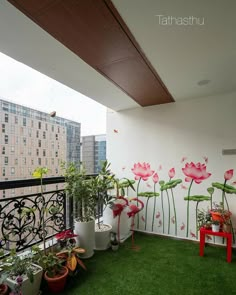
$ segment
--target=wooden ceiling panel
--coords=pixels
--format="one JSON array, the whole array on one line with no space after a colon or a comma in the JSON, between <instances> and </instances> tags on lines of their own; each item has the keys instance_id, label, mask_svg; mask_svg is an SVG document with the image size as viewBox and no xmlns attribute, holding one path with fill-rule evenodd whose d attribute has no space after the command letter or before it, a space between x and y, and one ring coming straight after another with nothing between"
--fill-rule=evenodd
<instances>
[{"instance_id":1,"label":"wooden ceiling panel","mask_svg":"<svg viewBox=\"0 0 236 295\"><path fill-rule=\"evenodd\" d=\"M142 106L152 105L166 103L174 101L167 89L154 69L148 60L110 0L39 0L9 0L14 6L20 10L50 34L100 73L110 80Z\"/></svg>"}]
</instances>

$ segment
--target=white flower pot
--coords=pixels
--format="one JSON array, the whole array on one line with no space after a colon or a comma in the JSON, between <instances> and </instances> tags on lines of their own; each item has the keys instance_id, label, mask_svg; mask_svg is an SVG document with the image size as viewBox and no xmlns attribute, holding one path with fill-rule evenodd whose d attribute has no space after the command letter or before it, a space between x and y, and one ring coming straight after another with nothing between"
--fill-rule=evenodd
<instances>
[{"instance_id":1,"label":"white flower pot","mask_svg":"<svg viewBox=\"0 0 236 295\"><path fill-rule=\"evenodd\" d=\"M36 269L37 267L37 269L34 274L34 281L31 283L27 276L23 276L23 281L21 289L23 295L38 295L39 293L42 277L43 271L42 267L38 265L34 264L33 264ZM10 289L14 290L17 285L17 282L14 280L10 278L7 278L6 280L6 284L8 285Z\"/></svg>"},{"instance_id":2,"label":"white flower pot","mask_svg":"<svg viewBox=\"0 0 236 295\"><path fill-rule=\"evenodd\" d=\"M220 224L212 224L212 232L219 232L220 230Z\"/></svg>"},{"instance_id":3,"label":"white flower pot","mask_svg":"<svg viewBox=\"0 0 236 295\"><path fill-rule=\"evenodd\" d=\"M105 250L109 248L110 246L110 233L112 229L112 226L107 224L102 224L101 223L100 228L101 226L100 231L98 226L96 223L95 234L95 250Z\"/></svg>"},{"instance_id":4,"label":"white flower pot","mask_svg":"<svg viewBox=\"0 0 236 295\"><path fill-rule=\"evenodd\" d=\"M120 240L122 241L129 237L130 236L131 220L133 218L129 218L127 214L127 213L129 209L127 206L122 212L120 218ZM112 226L112 231L116 233L118 233L118 217L117 215L114 219L112 210L108 207L104 210L103 219L104 223L109 224Z\"/></svg>"},{"instance_id":5,"label":"white flower pot","mask_svg":"<svg viewBox=\"0 0 236 295\"><path fill-rule=\"evenodd\" d=\"M95 239L95 220L92 220L88 222L81 222L75 221L74 230L75 234L79 235L76 237L77 243L78 246L85 249L87 251L83 254L80 254L80 257L83 258L87 258L92 257L94 253Z\"/></svg>"}]
</instances>

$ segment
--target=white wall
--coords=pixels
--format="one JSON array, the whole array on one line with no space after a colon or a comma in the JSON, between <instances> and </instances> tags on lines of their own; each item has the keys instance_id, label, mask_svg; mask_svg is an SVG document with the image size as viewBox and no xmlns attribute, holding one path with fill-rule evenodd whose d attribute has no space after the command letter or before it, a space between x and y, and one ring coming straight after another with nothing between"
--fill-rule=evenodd
<instances>
[{"instance_id":1,"label":"white wall","mask_svg":"<svg viewBox=\"0 0 236 295\"><path fill-rule=\"evenodd\" d=\"M184 186L188 188L189 184L184 182L185 177L182 170L186 162L199 162L204 163L204 156L208 157L207 171L212 173L211 177L199 184L193 184L191 192L191 195L202 194L208 195L206 188L216 181L224 182L224 172L229 169L236 169L236 160L236 156L222 156L222 149L229 148L236 148L236 93L179 102L163 105L143 108L139 108L118 112L109 111L107 117L107 158L111 162L113 171L120 177L126 177L135 179L131 169L136 162L146 162L150 163L152 169L158 172L159 178L168 181L168 172L170 168L174 167L176 171L176 178L182 178ZM179 186L173 190L176 205L178 228L178 236L186 237L186 229L180 230L181 225L186 224L186 202L182 197L187 196L188 190L182 188ZM190 231L196 234L195 225L195 202L190 202ZM231 210L236 218L236 195L229 195L228 199ZM153 183L151 179L146 182L141 181L140 191L152 191ZM150 231L151 219L153 207L153 200L150 200L149 215L147 222L147 231ZM162 228L158 223L162 216L155 220L155 232L162 233ZM164 194L165 210L165 228L167 228L168 218L166 196ZM221 195L220 191L213 194L213 201L220 201ZM157 211L161 212L161 205L160 198L157 198ZM210 203L205 201L198 206L206 208ZM174 224L170 224L170 234L174 235ZM144 222L140 221L140 230L144 229ZM180 160L185 156L187 159L183 164ZM235 175L229 184L236 179L236 170ZM173 210L171 205L171 218L173 215ZM143 216L146 211L142 211ZM160 171L160 165L163 165Z\"/></svg>"}]
</instances>

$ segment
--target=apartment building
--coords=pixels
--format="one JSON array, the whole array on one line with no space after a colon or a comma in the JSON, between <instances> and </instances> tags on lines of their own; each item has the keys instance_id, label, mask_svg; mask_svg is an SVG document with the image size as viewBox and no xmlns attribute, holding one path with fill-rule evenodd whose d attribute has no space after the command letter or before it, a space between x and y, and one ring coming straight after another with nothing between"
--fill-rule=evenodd
<instances>
[{"instance_id":1,"label":"apartment building","mask_svg":"<svg viewBox=\"0 0 236 295\"><path fill-rule=\"evenodd\" d=\"M101 168L102 162L106 160L106 135L102 134L101 135L97 135L85 136L82 137L82 154L81 152L82 157L81 159L86 170L86 174L91 174L98 173Z\"/></svg>"},{"instance_id":2,"label":"apartment building","mask_svg":"<svg viewBox=\"0 0 236 295\"><path fill-rule=\"evenodd\" d=\"M49 172L48 176L57 176L61 175L60 165L61 161L72 162L80 162L80 130L81 124L77 122L71 121L57 116L53 117L46 113L13 103L4 99L0 99L0 151L1 155L0 160L0 181L32 178L32 173L36 167L41 166L49 167ZM0 192L3 197L11 196L15 196L16 192L13 190L10 192Z\"/></svg>"}]
</instances>

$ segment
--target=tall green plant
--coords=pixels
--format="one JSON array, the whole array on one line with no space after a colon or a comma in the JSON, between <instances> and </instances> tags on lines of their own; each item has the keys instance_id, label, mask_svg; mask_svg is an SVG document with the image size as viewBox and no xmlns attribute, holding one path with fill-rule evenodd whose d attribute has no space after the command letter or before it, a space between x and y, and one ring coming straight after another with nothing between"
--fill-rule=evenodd
<instances>
[{"instance_id":1,"label":"tall green plant","mask_svg":"<svg viewBox=\"0 0 236 295\"><path fill-rule=\"evenodd\" d=\"M65 188L67 192L69 197L73 197L73 201L74 215L77 221L87 222L95 218L96 206L96 201L97 197L95 189L95 180L91 177L87 177L84 169L82 165L78 165L74 163L69 163L67 167L65 163L63 163L62 166L64 173L66 183Z\"/></svg>"}]
</instances>

